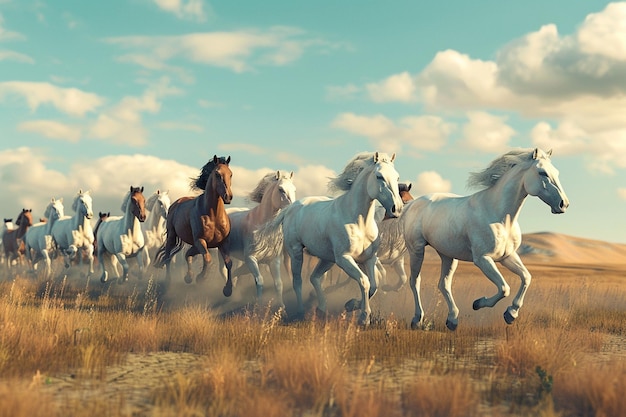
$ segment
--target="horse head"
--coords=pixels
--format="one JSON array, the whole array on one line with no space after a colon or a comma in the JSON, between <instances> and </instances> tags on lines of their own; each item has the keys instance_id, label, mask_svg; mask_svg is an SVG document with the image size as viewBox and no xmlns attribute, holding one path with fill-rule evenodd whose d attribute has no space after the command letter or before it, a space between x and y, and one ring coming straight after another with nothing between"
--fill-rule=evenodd
<instances>
[{"instance_id":1,"label":"horse head","mask_svg":"<svg viewBox=\"0 0 626 417\"><path fill-rule=\"evenodd\" d=\"M215 166L211 175L210 181L207 181L207 188L211 187L218 197L222 198L225 204L230 204L233 198L233 194L231 188L232 172L229 166L230 156L227 159L219 158L215 155L213 159Z\"/></svg>"},{"instance_id":2,"label":"horse head","mask_svg":"<svg viewBox=\"0 0 626 417\"><path fill-rule=\"evenodd\" d=\"M390 217L399 217L403 207L403 201L400 195L398 182L399 175L394 166L393 162L395 158L395 152L391 157L384 153L375 152L374 159L375 166L368 180L367 186L370 197L379 201L386 211L386 215Z\"/></svg>"},{"instance_id":3,"label":"horse head","mask_svg":"<svg viewBox=\"0 0 626 417\"><path fill-rule=\"evenodd\" d=\"M167 214L169 210L171 203L169 196L168 191L162 192L158 189L156 192L158 196L156 202L158 206L157 210L160 217L167 218Z\"/></svg>"},{"instance_id":4,"label":"horse head","mask_svg":"<svg viewBox=\"0 0 626 417\"><path fill-rule=\"evenodd\" d=\"M133 216L137 218L140 222L144 222L146 219L146 213L145 198L143 194L144 187L136 187L130 186L130 194L129 198L130 206L130 211Z\"/></svg>"},{"instance_id":5,"label":"horse head","mask_svg":"<svg viewBox=\"0 0 626 417\"><path fill-rule=\"evenodd\" d=\"M553 214L560 214L565 212L569 205L569 201L559 181L559 171L555 168L550 159L552 151L545 152L536 147L532 154L532 163L529 168L524 174L523 182L526 192L530 195L539 197L542 201L550 207Z\"/></svg>"},{"instance_id":6,"label":"horse head","mask_svg":"<svg viewBox=\"0 0 626 417\"><path fill-rule=\"evenodd\" d=\"M52 222L64 217L64 213L63 198L58 199L52 198L46 209L44 213L44 217L50 222Z\"/></svg>"},{"instance_id":7,"label":"horse head","mask_svg":"<svg viewBox=\"0 0 626 417\"><path fill-rule=\"evenodd\" d=\"M32 209L26 209L24 208L20 214L18 216L15 223L16 225L21 227L22 228L27 228L33 225Z\"/></svg>"},{"instance_id":8,"label":"horse head","mask_svg":"<svg viewBox=\"0 0 626 417\"><path fill-rule=\"evenodd\" d=\"M89 191L84 192L80 189L73 202L72 206L72 210L77 213L89 219L93 218L92 199Z\"/></svg>"},{"instance_id":9,"label":"horse head","mask_svg":"<svg viewBox=\"0 0 626 417\"><path fill-rule=\"evenodd\" d=\"M277 182L273 193L272 200L274 207L282 209L296 200L296 188L293 179L294 175L293 171L288 174L277 171L275 178Z\"/></svg>"},{"instance_id":10,"label":"horse head","mask_svg":"<svg viewBox=\"0 0 626 417\"><path fill-rule=\"evenodd\" d=\"M398 184L399 188L399 193L402 200L405 204L414 199L414 198L410 193L410 191L412 187L412 183L408 182L406 183L400 183Z\"/></svg>"}]
</instances>

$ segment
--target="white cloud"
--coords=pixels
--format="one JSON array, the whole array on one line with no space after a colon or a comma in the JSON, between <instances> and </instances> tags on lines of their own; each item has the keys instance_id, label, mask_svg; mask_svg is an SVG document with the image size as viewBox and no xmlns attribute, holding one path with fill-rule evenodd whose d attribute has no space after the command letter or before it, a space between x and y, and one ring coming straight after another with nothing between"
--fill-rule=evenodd
<instances>
[{"instance_id":1,"label":"white cloud","mask_svg":"<svg viewBox=\"0 0 626 417\"><path fill-rule=\"evenodd\" d=\"M199 174L201 167L193 167L174 161L141 154L129 155L111 155L91 160L78 160L67 168L67 173L48 168L48 160L42 151L26 147L0 151L0 195L13 196L9 198L0 199L0 210L7 218L17 215L22 208L32 208L36 218L41 216L45 207L51 198L64 198L67 212L68 203L79 189L91 190L95 212L108 211L115 215L120 215L122 199L131 186L144 186L144 195L148 196L158 189L168 191L172 201L183 196L192 196L198 194L189 188L190 179L195 177ZM328 178L336 174L328 168L320 165L307 165L299 168L294 174L294 180L299 198L311 195L325 195ZM234 206L249 205L244 199L266 173L284 169L280 166L255 170L250 170L231 163L233 174L233 192L235 196Z\"/></svg>"},{"instance_id":2,"label":"white cloud","mask_svg":"<svg viewBox=\"0 0 626 417\"><path fill-rule=\"evenodd\" d=\"M94 123L92 123L88 130L87 135L94 138L110 140L116 143L121 143L132 146L141 146L147 144L148 132L142 122L142 113L146 112L155 113L159 113L161 106L161 99L166 96L175 94L179 94L179 90L170 87L168 78L163 78L157 84L151 85L147 88L143 95L139 97L131 96L127 96L114 106L100 113Z\"/></svg>"},{"instance_id":3,"label":"white cloud","mask_svg":"<svg viewBox=\"0 0 626 417\"><path fill-rule=\"evenodd\" d=\"M372 116L364 116L351 113L343 113L336 117L332 123L333 127L341 129L351 133L369 138L375 149L384 152L391 153L400 151L404 145L420 151L429 150L438 150L445 145L447 138L454 128L453 124L445 122L442 118L434 116L410 116L402 118L395 122L383 115L379 114Z\"/></svg>"},{"instance_id":4,"label":"white cloud","mask_svg":"<svg viewBox=\"0 0 626 417\"><path fill-rule=\"evenodd\" d=\"M10 95L16 95L24 98L32 111L36 111L40 105L47 104L51 104L58 110L69 115L83 117L87 112L92 112L103 103L103 99L97 95L74 88L64 88L43 82L31 82L9 81L7 82L0 82L0 100Z\"/></svg>"},{"instance_id":5,"label":"white cloud","mask_svg":"<svg viewBox=\"0 0 626 417\"><path fill-rule=\"evenodd\" d=\"M160 9L173 14L177 17L184 20L191 20L200 22L204 22L207 18L207 14L204 8L204 2L201 0L154 0L155 3Z\"/></svg>"},{"instance_id":6,"label":"white cloud","mask_svg":"<svg viewBox=\"0 0 626 417\"><path fill-rule=\"evenodd\" d=\"M32 120L23 122L18 125L18 130L36 133L51 139L59 139L70 142L78 142L81 137L81 128L79 127L69 125L53 120Z\"/></svg>"},{"instance_id":7,"label":"white cloud","mask_svg":"<svg viewBox=\"0 0 626 417\"><path fill-rule=\"evenodd\" d=\"M158 123L158 128L165 130L172 130L189 131L193 132L200 133L204 132L204 128L200 125L196 124L179 122L171 121L163 122Z\"/></svg>"},{"instance_id":8,"label":"white cloud","mask_svg":"<svg viewBox=\"0 0 626 417\"><path fill-rule=\"evenodd\" d=\"M463 126L463 138L460 143L469 148L488 153L502 153L508 148L508 144L511 137L515 134L515 130L505 123L506 117L498 117L485 112L475 111L467 113L468 119L468 123Z\"/></svg>"},{"instance_id":9,"label":"white cloud","mask_svg":"<svg viewBox=\"0 0 626 417\"><path fill-rule=\"evenodd\" d=\"M416 88L412 76L407 72L393 75L379 83L371 83L366 85L366 88L371 99L375 102L408 102L415 101L415 92Z\"/></svg>"},{"instance_id":10,"label":"white cloud","mask_svg":"<svg viewBox=\"0 0 626 417\"><path fill-rule=\"evenodd\" d=\"M9 50L0 50L0 61L13 61L31 64L34 64L34 59L27 55L13 51Z\"/></svg>"},{"instance_id":11,"label":"white cloud","mask_svg":"<svg viewBox=\"0 0 626 417\"><path fill-rule=\"evenodd\" d=\"M353 98L363 90L361 88L353 84L349 84L342 86L330 86L326 87L326 97L331 100L340 99L348 99Z\"/></svg>"},{"instance_id":12,"label":"white cloud","mask_svg":"<svg viewBox=\"0 0 626 417\"><path fill-rule=\"evenodd\" d=\"M609 3L602 12L588 15L578 31L577 36L577 41L580 46L581 52L590 55L600 55L618 61L626 61L626 38L624 35L626 32L626 3Z\"/></svg>"},{"instance_id":13,"label":"white cloud","mask_svg":"<svg viewBox=\"0 0 626 417\"><path fill-rule=\"evenodd\" d=\"M141 36L115 37L105 39L106 43L114 44L126 49L136 50L138 52L123 56L125 60L131 61L148 69L167 69L165 62L176 59L183 59L200 64L226 68L236 72L252 71L257 65L268 65L281 66L292 62L299 58L307 48L317 47L322 48L334 46L325 41L306 37L302 30L290 27L277 26L264 30L254 29L226 32L205 32L174 36L159 36L155 37Z\"/></svg>"},{"instance_id":14,"label":"white cloud","mask_svg":"<svg viewBox=\"0 0 626 417\"><path fill-rule=\"evenodd\" d=\"M434 171L426 171L419 174L417 180L412 184L412 195L423 195L438 192L450 192L451 188L452 188L451 181L443 179L440 174Z\"/></svg>"}]
</instances>

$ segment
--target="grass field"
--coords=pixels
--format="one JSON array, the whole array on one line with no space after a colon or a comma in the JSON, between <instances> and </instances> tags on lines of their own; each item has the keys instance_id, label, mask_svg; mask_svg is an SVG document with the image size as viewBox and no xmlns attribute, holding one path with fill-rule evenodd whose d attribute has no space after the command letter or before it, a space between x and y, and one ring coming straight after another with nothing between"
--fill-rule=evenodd
<instances>
[{"instance_id":1,"label":"grass field","mask_svg":"<svg viewBox=\"0 0 626 417\"><path fill-rule=\"evenodd\" d=\"M511 299L502 300L495 308L472 311L472 300L496 291L472 264L460 264L453 288L461 312L456 332L445 329L447 309L437 289L438 263L429 258L423 272L423 297L426 313L424 330L409 330L414 303L408 287L397 293L379 293L372 299L373 319L370 328L360 328L351 314L343 312L343 303L359 293L354 281L335 290L328 281L329 316L308 315L304 321L291 321L288 314L294 309L290 280L285 278L286 317L271 306L271 278L266 278L266 299L253 306L254 292L251 276L241 279L231 300L223 298L221 278L215 274L203 285L173 281L166 294L158 293L163 271L151 269L150 277L139 282L134 276L125 284L92 282L79 273L64 273L61 263L55 262L55 279L46 282L23 272L0 272L0 416L245 416L249 417L294 416L626 416L626 265L578 265L555 262L526 262L534 278L517 321L508 327L501 316ZM513 293L519 285L517 277L505 274ZM315 299L309 300L310 312L315 311Z\"/></svg>"}]
</instances>

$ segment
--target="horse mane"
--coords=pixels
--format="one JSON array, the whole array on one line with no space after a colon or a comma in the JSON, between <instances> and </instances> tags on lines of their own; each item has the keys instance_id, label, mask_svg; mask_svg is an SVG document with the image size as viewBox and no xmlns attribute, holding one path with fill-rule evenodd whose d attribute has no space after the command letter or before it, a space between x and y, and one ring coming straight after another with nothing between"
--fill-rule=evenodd
<instances>
[{"instance_id":1,"label":"horse mane","mask_svg":"<svg viewBox=\"0 0 626 417\"><path fill-rule=\"evenodd\" d=\"M146 210L150 211L153 209L154 205L159 197L161 193L160 194L160 190L158 190L154 193L147 199L145 204Z\"/></svg>"},{"instance_id":2,"label":"horse mane","mask_svg":"<svg viewBox=\"0 0 626 417\"><path fill-rule=\"evenodd\" d=\"M203 166L199 175L195 178L191 178L190 187L193 190L200 190L204 191L206 187L208 179L211 174L216 167L220 164L228 164L230 161L230 157L220 157L214 156Z\"/></svg>"},{"instance_id":3,"label":"horse mane","mask_svg":"<svg viewBox=\"0 0 626 417\"><path fill-rule=\"evenodd\" d=\"M261 179L255 188L251 191L247 197L247 199L251 202L261 203L263 197L267 189L271 184L276 183L279 179L284 178L288 178L288 175L280 171L268 173Z\"/></svg>"},{"instance_id":4,"label":"horse mane","mask_svg":"<svg viewBox=\"0 0 626 417\"><path fill-rule=\"evenodd\" d=\"M489 188L496 184L499 179L507 172L517 165L521 163L532 161L534 149L520 149L522 148L512 150L502 155L491 162L488 167L481 171L470 173L467 183L468 188L480 187Z\"/></svg>"},{"instance_id":5,"label":"horse mane","mask_svg":"<svg viewBox=\"0 0 626 417\"><path fill-rule=\"evenodd\" d=\"M353 157L347 164L342 172L337 177L329 179L328 188L331 193L339 191L348 191L357 177L361 172L365 168L376 164L375 158L376 152L361 152ZM383 153L378 153L379 161L386 162L384 161L391 162L392 159L387 155Z\"/></svg>"}]
</instances>

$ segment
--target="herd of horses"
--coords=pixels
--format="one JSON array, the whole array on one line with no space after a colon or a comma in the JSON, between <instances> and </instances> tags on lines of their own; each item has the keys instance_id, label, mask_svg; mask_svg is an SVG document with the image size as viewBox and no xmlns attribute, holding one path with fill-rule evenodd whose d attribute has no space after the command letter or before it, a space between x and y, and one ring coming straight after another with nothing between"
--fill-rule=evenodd
<instances>
[{"instance_id":1,"label":"herd of horses","mask_svg":"<svg viewBox=\"0 0 626 417\"><path fill-rule=\"evenodd\" d=\"M233 199L230 157L212 157L190 184L200 194L179 198L171 204L167 192L157 191L146 200L142 187L131 186L122 203L122 217L100 212L95 227L91 226L93 215L90 193L79 190L72 204L73 216L65 216L62 199L52 199L46 208L44 221L33 224L32 210L23 209L12 226L6 218L2 241L8 267L22 252L34 270L43 262L42 273L50 274L51 255L63 254L66 269L80 252L89 262L89 273L94 274L94 252L98 258L101 282L107 282L109 274L105 266L106 256L118 279L128 280L128 257L137 258L140 277L151 262L156 267L165 267L165 283L171 280L170 266L176 254L186 248L184 256L187 263L186 282L193 283L192 262L195 255L202 255L202 269L196 277L197 283L206 280L214 249L218 251L220 267L225 279L223 294L230 297L238 277L250 273L255 279L257 298L261 297L264 285L260 264L267 265L274 280L277 304L284 307L281 265L291 276L297 303L297 315L303 315L302 280L305 255L316 261L309 278L317 297L319 311L326 312L327 308L322 279L334 264L359 284L361 298L346 303L346 309L360 309L359 324L368 325L371 316L370 300L385 280L387 266L393 266L399 278L395 285L382 285L385 290L399 290L408 282L414 297L415 311L411 328L422 327L423 311L420 295L421 271L426 246L431 246L441 258L441 271L438 286L448 306L447 328L453 330L457 328L459 312L451 292L452 280L459 260L473 262L496 287L496 295L476 299L472 308L492 307L511 291L496 265L496 261L520 277L520 289L504 312L506 324L516 320L532 278L517 253L522 238L518 217L527 196L536 196L551 208L552 213L564 213L570 204L559 180L559 173L551 161L551 152L536 148L512 150L498 157L482 171L470 174L468 184L482 189L464 197L447 193L435 193L413 198L410 183L400 183L394 164L395 154L366 152L355 155L339 175L329 181L329 196L309 196L297 200L293 172L276 171L265 175L247 198L256 206L249 208L227 208ZM404 267L404 258L409 256L410 273L408 279ZM233 259L240 264L233 269Z\"/></svg>"}]
</instances>

